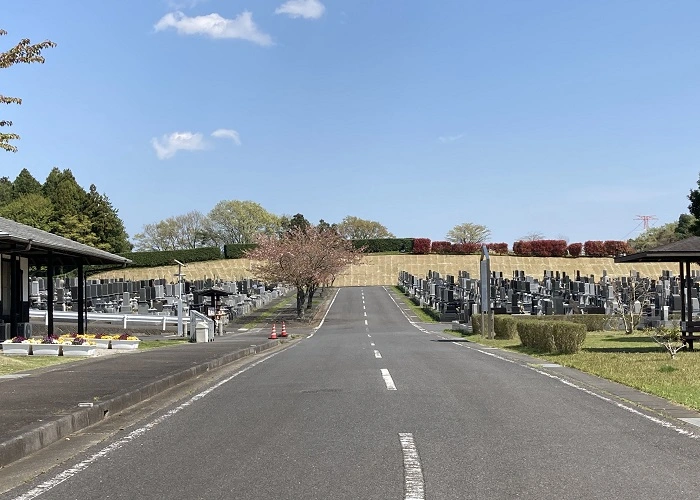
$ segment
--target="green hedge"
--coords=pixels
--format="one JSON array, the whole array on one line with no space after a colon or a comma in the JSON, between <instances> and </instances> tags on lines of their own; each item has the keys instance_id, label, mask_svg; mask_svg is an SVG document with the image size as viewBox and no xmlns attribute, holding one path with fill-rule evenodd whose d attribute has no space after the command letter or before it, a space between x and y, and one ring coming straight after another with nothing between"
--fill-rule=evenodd
<instances>
[{"instance_id":1,"label":"green hedge","mask_svg":"<svg viewBox=\"0 0 700 500\"><path fill-rule=\"evenodd\" d=\"M256 248L258 244L228 244L224 246L224 258L229 259L235 259L244 258L246 250L251 250Z\"/></svg>"},{"instance_id":2,"label":"green hedge","mask_svg":"<svg viewBox=\"0 0 700 500\"><path fill-rule=\"evenodd\" d=\"M154 251L125 253L120 255L133 261L128 267L150 267L175 265L174 260L176 259L184 263L215 260L219 260L223 257L219 247L203 247L203 248L169 251Z\"/></svg>"},{"instance_id":3,"label":"green hedge","mask_svg":"<svg viewBox=\"0 0 700 500\"><path fill-rule=\"evenodd\" d=\"M519 319L517 322L517 329L522 345L544 353L552 352L550 353L573 354L578 352L586 337L586 325L565 321L539 321L536 319Z\"/></svg>"},{"instance_id":4,"label":"green hedge","mask_svg":"<svg viewBox=\"0 0 700 500\"><path fill-rule=\"evenodd\" d=\"M398 252L412 253L414 238L379 238L377 239L362 239L352 240L352 244L354 248L358 248L365 247L365 253Z\"/></svg>"},{"instance_id":5,"label":"green hedge","mask_svg":"<svg viewBox=\"0 0 700 500\"><path fill-rule=\"evenodd\" d=\"M517 319L509 315L494 315L494 328L495 338L500 339L508 339L508 340L516 338L518 332L517 329Z\"/></svg>"},{"instance_id":6,"label":"green hedge","mask_svg":"<svg viewBox=\"0 0 700 500\"><path fill-rule=\"evenodd\" d=\"M563 321L576 323L585 325L588 332L599 331L603 331L607 316L603 314L577 314L575 315L556 315L536 316L532 316L532 319L535 319L547 321Z\"/></svg>"},{"instance_id":7,"label":"green hedge","mask_svg":"<svg viewBox=\"0 0 700 500\"><path fill-rule=\"evenodd\" d=\"M509 315L494 315L494 337L498 339L514 339L517 335L517 323L518 319ZM481 313L471 315L472 327L472 332L475 334L488 335L486 331L482 332L482 328ZM484 319L488 321L488 317Z\"/></svg>"}]
</instances>

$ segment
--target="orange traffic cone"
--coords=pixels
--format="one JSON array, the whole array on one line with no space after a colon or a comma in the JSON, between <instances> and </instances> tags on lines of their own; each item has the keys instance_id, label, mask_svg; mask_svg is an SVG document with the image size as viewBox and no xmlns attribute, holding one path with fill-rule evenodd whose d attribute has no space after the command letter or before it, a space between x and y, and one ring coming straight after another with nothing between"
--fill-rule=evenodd
<instances>
[{"instance_id":1,"label":"orange traffic cone","mask_svg":"<svg viewBox=\"0 0 700 500\"><path fill-rule=\"evenodd\" d=\"M286 327L284 321L282 323L282 328L281 332L280 337L284 337L283 338L288 336L286 329Z\"/></svg>"},{"instance_id":2,"label":"orange traffic cone","mask_svg":"<svg viewBox=\"0 0 700 500\"><path fill-rule=\"evenodd\" d=\"M272 330L270 336L267 338L272 339L276 339L278 338L276 332L276 324L273 324Z\"/></svg>"}]
</instances>

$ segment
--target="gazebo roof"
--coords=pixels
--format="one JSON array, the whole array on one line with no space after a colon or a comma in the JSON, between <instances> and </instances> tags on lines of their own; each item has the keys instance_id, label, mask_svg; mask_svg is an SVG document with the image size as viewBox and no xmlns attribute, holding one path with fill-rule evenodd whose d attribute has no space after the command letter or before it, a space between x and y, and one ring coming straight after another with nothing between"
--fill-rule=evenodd
<instances>
[{"instance_id":1,"label":"gazebo roof","mask_svg":"<svg viewBox=\"0 0 700 500\"><path fill-rule=\"evenodd\" d=\"M199 291L194 292L200 296L214 297L228 296L232 294L220 288L213 287L208 289L204 289Z\"/></svg>"},{"instance_id":2,"label":"gazebo roof","mask_svg":"<svg viewBox=\"0 0 700 500\"><path fill-rule=\"evenodd\" d=\"M688 238L647 250L642 252L617 257L613 260L617 263L652 262L700 262L700 236L694 236Z\"/></svg>"},{"instance_id":3,"label":"gazebo roof","mask_svg":"<svg viewBox=\"0 0 700 500\"><path fill-rule=\"evenodd\" d=\"M101 265L105 264L126 266L131 260L60 236L0 217L0 253L11 253L26 257L35 265L45 265L48 261L50 252L56 264L76 264L81 263L91 265Z\"/></svg>"}]
</instances>

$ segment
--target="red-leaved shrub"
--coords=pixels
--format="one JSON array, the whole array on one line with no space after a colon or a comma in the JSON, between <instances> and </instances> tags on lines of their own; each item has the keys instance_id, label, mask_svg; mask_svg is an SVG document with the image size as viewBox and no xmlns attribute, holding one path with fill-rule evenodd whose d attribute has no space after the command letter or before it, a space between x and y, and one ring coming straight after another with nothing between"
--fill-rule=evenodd
<instances>
[{"instance_id":1,"label":"red-leaved shrub","mask_svg":"<svg viewBox=\"0 0 700 500\"><path fill-rule=\"evenodd\" d=\"M433 241L431 245L431 253L436 254L447 254L451 253L452 249L452 243L447 241Z\"/></svg>"},{"instance_id":2,"label":"red-leaved shrub","mask_svg":"<svg viewBox=\"0 0 700 500\"><path fill-rule=\"evenodd\" d=\"M481 249L481 244L477 243L468 242L466 243L457 243L453 244L451 249L452 253L462 255L479 253Z\"/></svg>"},{"instance_id":3,"label":"red-leaved shrub","mask_svg":"<svg viewBox=\"0 0 700 500\"><path fill-rule=\"evenodd\" d=\"M490 253L498 254L503 255L507 255L508 253L508 244L506 243L489 243L488 242L487 247Z\"/></svg>"},{"instance_id":4,"label":"red-leaved shrub","mask_svg":"<svg viewBox=\"0 0 700 500\"><path fill-rule=\"evenodd\" d=\"M521 256L532 256L533 254L532 245L532 241L516 241L513 245L513 251L516 255Z\"/></svg>"},{"instance_id":5,"label":"red-leaved shrub","mask_svg":"<svg viewBox=\"0 0 700 500\"><path fill-rule=\"evenodd\" d=\"M427 238L415 238L413 246L413 254L429 254L431 247L431 240Z\"/></svg>"},{"instance_id":6,"label":"red-leaved shrub","mask_svg":"<svg viewBox=\"0 0 700 500\"><path fill-rule=\"evenodd\" d=\"M589 240L584 243L584 251L586 256L593 257L605 257L606 253L603 241L595 241Z\"/></svg>"},{"instance_id":7,"label":"red-leaved shrub","mask_svg":"<svg viewBox=\"0 0 700 500\"><path fill-rule=\"evenodd\" d=\"M619 256L623 254L627 254L632 252L632 250L628 244L624 241L609 240L604 242L605 253L609 256L615 257Z\"/></svg>"},{"instance_id":8,"label":"red-leaved shrub","mask_svg":"<svg viewBox=\"0 0 700 500\"><path fill-rule=\"evenodd\" d=\"M573 244L568 245L567 249L570 256L575 257L580 257L583 246L582 243L571 243Z\"/></svg>"}]
</instances>

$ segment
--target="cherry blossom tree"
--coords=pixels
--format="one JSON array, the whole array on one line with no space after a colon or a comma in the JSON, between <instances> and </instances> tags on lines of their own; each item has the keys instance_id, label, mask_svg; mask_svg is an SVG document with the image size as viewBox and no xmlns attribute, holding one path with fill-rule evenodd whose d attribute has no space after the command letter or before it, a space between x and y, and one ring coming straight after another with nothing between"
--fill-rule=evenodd
<instances>
[{"instance_id":1,"label":"cherry blossom tree","mask_svg":"<svg viewBox=\"0 0 700 500\"><path fill-rule=\"evenodd\" d=\"M295 227L280 236L262 234L257 237L257 248L245 252L247 257L257 262L254 266L255 276L269 282L278 282L288 284L297 288L297 316L300 320L304 314L304 305L307 304L307 309L311 309L313 297L319 286L331 285L336 276L351 264L360 262L362 255L361 249L354 249L350 241L346 240L333 231L324 231L315 226Z\"/></svg>"}]
</instances>

